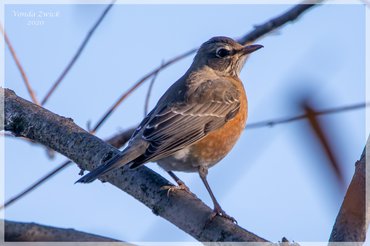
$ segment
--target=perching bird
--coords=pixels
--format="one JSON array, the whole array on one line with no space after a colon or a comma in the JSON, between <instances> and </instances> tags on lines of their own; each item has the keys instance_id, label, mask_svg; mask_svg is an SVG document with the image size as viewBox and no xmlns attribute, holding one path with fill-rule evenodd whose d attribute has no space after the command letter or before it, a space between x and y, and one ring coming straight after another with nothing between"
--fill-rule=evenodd
<instances>
[{"instance_id":1,"label":"perching bird","mask_svg":"<svg viewBox=\"0 0 370 246\"><path fill-rule=\"evenodd\" d=\"M155 162L169 173L172 178L178 183L178 188L188 190L185 184L171 171L198 172L212 199L214 206L214 213L235 221L223 211L216 199L206 179L208 169L224 158L234 145L245 127L247 116L247 99L243 85L239 78L239 74L245 62L247 55L263 47L262 45L253 45L243 46L230 38L224 37L215 37L201 45L190 67L185 74L166 91L152 111L145 117L131 137L127 147L118 155L81 178L76 182L88 183L114 169L127 165L134 169L148 162Z\"/></svg>"}]
</instances>

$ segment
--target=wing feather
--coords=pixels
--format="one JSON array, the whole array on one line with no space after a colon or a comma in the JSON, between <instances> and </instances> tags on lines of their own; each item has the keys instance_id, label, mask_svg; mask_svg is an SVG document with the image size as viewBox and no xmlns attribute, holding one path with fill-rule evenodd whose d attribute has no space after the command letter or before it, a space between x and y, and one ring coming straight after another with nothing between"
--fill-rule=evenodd
<instances>
[{"instance_id":1,"label":"wing feather","mask_svg":"<svg viewBox=\"0 0 370 246\"><path fill-rule=\"evenodd\" d=\"M190 145L206 136L209 132L223 126L226 122L234 117L238 111L240 106L239 97L240 93L236 87L228 81L224 80L217 80L215 81L207 81L198 86L195 90L189 90L184 100L180 102L167 103L163 108L157 109L141 127L141 137L149 143L149 146L144 154L132 162L132 167L138 166L148 161L153 161L167 157L179 150Z\"/></svg>"}]
</instances>

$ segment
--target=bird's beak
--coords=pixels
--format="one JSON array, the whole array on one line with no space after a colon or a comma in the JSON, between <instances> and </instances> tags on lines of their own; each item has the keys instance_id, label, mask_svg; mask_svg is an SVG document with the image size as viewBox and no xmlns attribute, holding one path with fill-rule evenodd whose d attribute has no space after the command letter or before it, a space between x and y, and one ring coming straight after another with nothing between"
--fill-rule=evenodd
<instances>
[{"instance_id":1,"label":"bird's beak","mask_svg":"<svg viewBox=\"0 0 370 246\"><path fill-rule=\"evenodd\" d=\"M244 46L242 50L241 51L242 54L244 55L249 54L259 49L264 47L263 45L256 44L252 45Z\"/></svg>"}]
</instances>

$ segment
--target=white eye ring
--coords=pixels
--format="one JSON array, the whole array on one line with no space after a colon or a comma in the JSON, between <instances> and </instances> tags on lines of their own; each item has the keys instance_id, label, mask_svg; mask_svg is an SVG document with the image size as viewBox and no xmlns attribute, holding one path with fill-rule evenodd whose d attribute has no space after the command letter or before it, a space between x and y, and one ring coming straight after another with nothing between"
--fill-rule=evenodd
<instances>
[{"instance_id":1,"label":"white eye ring","mask_svg":"<svg viewBox=\"0 0 370 246\"><path fill-rule=\"evenodd\" d=\"M230 55L231 51L223 47L219 47L218 49L217 47L216 53L216 57L221 58L223 58L229 55Z\"/></svg>"}]
</instances>

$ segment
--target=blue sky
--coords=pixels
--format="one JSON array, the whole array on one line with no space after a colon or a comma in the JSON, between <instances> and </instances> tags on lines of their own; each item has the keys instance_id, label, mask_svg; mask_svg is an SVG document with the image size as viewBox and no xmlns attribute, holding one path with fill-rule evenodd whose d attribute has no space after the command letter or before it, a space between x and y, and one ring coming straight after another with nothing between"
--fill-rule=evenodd
<instances>
[{"instance_id":1,"label":"blue sky","mask_svg":"<svg viewBox=\"0 0 370 246\"><path fill-rule=\"evenodd\" d=\"M94 125L116 99L136 81L162 62L199 45L213 36L241 37L257 25L287 10L291 5L263 5L243 4L239 5L115 5L101 24L77 62L45 107L58 114L73 118L76 123L86 129L89 121ZM239 225L265 238L276 242L284 236L294 241L327 241L344 194L337 188L335 179L330 173L316 141L308 133L306 120L288 124L245 131L232 152L209 172L209 182L223 209L238 220ZM249 116L247 124L264 120L291 116L301 113L296 101L305 94L314 105L321 109L348 105L365 101L365 7L361 5L323 5L313 8L297 21L257 41L265 47L253 54L247 62L241 74L249 99ZM5 210L6 219L72 228L128 241L192 241L192 238L165 220L152 214L150 210L128 195L110 185L97 182L87 185L73 184L79 178L77 166L72 165L28 196ZM43 97L74 54L87 32L103 10L105 5L5 5L5 29L39 98ZM55 160L47 160L45 148L16 139L5 138L5 201L66 160L58 154ZM354 170L354 163L360 156L366 140L365 123L365 109L319 117L329 126L328 134L338 150L338 157L345 173L345 181L348 185ZM149 83L141 87L122 104L97 133L98 137L107 138L119 130L135 126L143 118L144 97ZM150 101L151 108L163 92L185 72L192 60L192 56L166 69L158 75ZM7 49L5 53L5 86L12 89L20 96L29 99L20 75ZM197 174L178 174L198 197L211 206L211 201ZM43 25L30 25L35 18L19 17L16 13L30 11L59 12L58 16L42 18ZM154 163L146 165L167 177Z\"/></svg>"}]
</instances>

